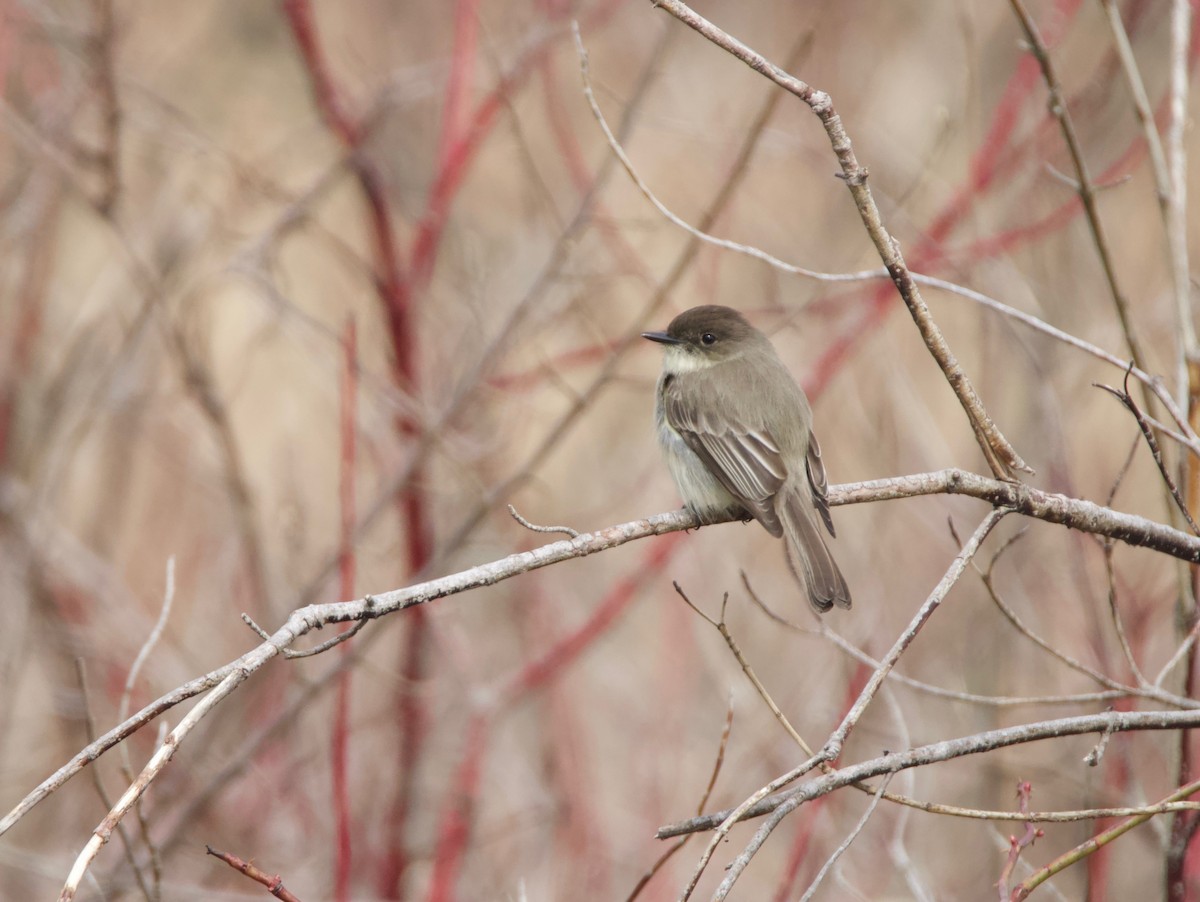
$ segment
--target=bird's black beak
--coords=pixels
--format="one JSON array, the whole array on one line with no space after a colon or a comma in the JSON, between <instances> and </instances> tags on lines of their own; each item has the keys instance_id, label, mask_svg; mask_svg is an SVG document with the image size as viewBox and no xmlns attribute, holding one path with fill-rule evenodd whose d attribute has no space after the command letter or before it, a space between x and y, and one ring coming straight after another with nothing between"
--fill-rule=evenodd
<instances>
[{"instance_id":1,"label":"bird's black beak","mask_svg":"<svg viewBox=\"0 0 1200 902\"><path fill-rule=\"evenodd\" d=\"M665 332L643 332L641 337L659 343L670 345L683 344L683 340L672 336Z\"/></svg>"}]
</instances>

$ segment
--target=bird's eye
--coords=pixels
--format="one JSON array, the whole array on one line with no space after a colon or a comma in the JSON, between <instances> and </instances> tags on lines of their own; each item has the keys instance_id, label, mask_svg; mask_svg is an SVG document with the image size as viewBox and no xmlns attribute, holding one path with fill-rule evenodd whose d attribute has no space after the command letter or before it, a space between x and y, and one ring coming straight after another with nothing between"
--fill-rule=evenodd
<instances>
[{"instance_id":1,"label":"bird's eye","mask_svg":"<svg viewBox=\"0 0 1200 902\"><path fill-rule=\"evenodd\" d=\"M713 345L717 341L717 337L711 332L702 333L701 341L704 345L709 346Z\"/></svg>"}]
</instances>

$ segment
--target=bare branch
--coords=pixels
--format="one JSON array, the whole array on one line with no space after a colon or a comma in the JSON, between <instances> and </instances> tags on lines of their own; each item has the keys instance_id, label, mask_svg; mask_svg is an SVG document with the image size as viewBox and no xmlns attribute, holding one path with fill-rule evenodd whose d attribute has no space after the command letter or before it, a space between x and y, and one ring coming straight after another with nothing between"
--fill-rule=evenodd
<instances>
[{"instance_id":1,"label":"bare branch","mask_svg":"<svg viewBox=\"0 0 1200 902\"><path fill-rule=\"evenodd\" d=\"M159 617L146 640L140 649L127 675L118 708L118 719L123 720L127 718L130 699L138 677L145 662L161 638L171 611L175 593L175 558L173 555L167 559L166 572L166 583Z\"/></svg>"},{"instance_id":2,"label":"bare branch","mask_svg":"<svg viewBox=\"0 0 1200 902\"><path fill-rule=\"evenodd\" d=\"M690 896L715 850L733 824L762 803L770 794L800 778L814 769L837 759L845 740L880 687L897 660L960 577L968 562L992 528L1008 512L997 509L987 515L913 620L875 671L849 712L818 754L812 755L795 769L777 778L758 790L724 818L696 867L679 901L684 902ZM785 805L777 810L760 829L752 841L735 861L722 885L726 892L773 829L792 808ZM804 744L792 731L795 739L805 748Z\"/></svg>"},{"instance_id":3,"label":"bare branch","mask_svg":"<svg viewBox=\"0 0 1200 902\"><path fill-rule=\"evenodd\" d=\"M897 241L886 230L867 182L868 172L857 161L847 134L829 96L787 73L753 50L696 13L680 0L653 0L653 5L666 11L762 75L807 104L823 123L842 170L841 176L849 188L866 229L911 315L929 351L937 362L967 415L982 451L993 473L1000 478L1012 478L1014 471L1033 473L992 421L932 317L905 263Z\"/></svg>"},{"instance_id":4,"label":"bare branch","mask_svg":"<svg viewBox=\"0 0 1200 902\"><path fill-rule=\"evenodd\" d=\"M88 746L36 788L0 821L0 836L55 789L104 752L176 704L219 686L222 697L240 685L241 679L228 682L235 674L249 675L309 631L329 624L371 620L451 595L494 584L532 570L617 547L631 541L697 527L701 525L684 509L618 525L519 553L448 576L352 601L308 606L294 611L268 641L240 658L162 696ZM969 495L1016 513L1160 551L1190 562L1200 562L1200 539L1147 519L1110 510L1093 503L952 469L930 473L830 487L829 500L832 505L888 500L938 493Z\"/></svg>"},{"instance_id":5,"label":"bare branch","mask_svg":"<svg viewBox=\"0 0 1200 902\"><path fill-rule=\"evenodd\" d=\"M950 469L915 476L837 486L831 489L830 503L836 505L941 492L970 495L1021 514L1131 544L1154 549L1189 562L1200 563L1200 539L1175 529L1138 516L1120 513L1090 502L1011 483L994 480L960 470Z\"/></svg>"},{"instance_id":6,"label":"bare branch","mask_svg":"<svg viewBox=\"0 0 1200 902\"><path fill-rule=\"evenodd\" d=\"M895 664L959 579L989 533L1009 511L997 507L987 515L976 529L917 613L872 674L870 679L841 723L826 742L823 752L826 760L835 760L840 756L843 744Z\"/></svg>"},{"instance_id":7,"label":"bare branch","mask_svg":"<svg viewBox=\"0 0 1200 902\"><path fill-rule=\"evenodd\" d=\"M722 827L732 815L738 820L762 816L776 811L786 803L792 808L851 784L889 773L1035 741L1092 733L1190 729L1200 726L1200 710L1178 711L1122 712L1115 711L1057 719L987 731L884 755L819 776L791 790L764 798L750 805L689 819L660 828L656 836L661 839ZM1142 817L1198 807L1194 805L1183 809L1172 799L1156 805L1130 809L1119 808L1057 813L1010 813L1009 820L1044 822L1070 821L1131 814Z\"/></svg>"}]
</instances>

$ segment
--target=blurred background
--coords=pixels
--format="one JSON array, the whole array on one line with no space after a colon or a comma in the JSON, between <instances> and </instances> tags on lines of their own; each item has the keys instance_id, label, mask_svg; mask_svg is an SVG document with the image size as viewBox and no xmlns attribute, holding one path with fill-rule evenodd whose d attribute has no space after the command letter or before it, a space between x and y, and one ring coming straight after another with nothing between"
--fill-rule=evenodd
<instances>
[{"instance_id":1,"label":"blurred background","mask_svg":"<svg viewBox=\"0 0 1200 902\"><path fill-rule=\"evenodd\" d=\"M617 164L585 100L569 23L578 19L598 102L647 186L685 221L814 270L845 272L879 267L819 122L809 109L647 2L143 2L26 2L3 4L0 218L0 807L9 808L118 717L256 645L241 612L271 631L296 607L387 590L554 541L513 521L508 503L533 522L593 530L679 506L650 426L661 351L636 336L700 302L734 305L768 333L811 398L831 484L955 467L987 472L966 419L889 282L830 283L783 274L754 259L700 244L655 211ZM713 773L729 706L733 724L707 811L734 805L804 757L753 690L719 634L682 603L671 581L714 617L728 592L727 623L746 657L798 731L819 747L870 671L820 634L775 542L757 525L730 524L630 544L375 622L335 652L271 664L208 717L147 794L141 816L96 861L82 898L259 899L262 889L204 852L207 844L254 862L306 899L625 899L665 849L654 830L695 813ZM700 3L717 24L833 98L886 221L913 268L982 291L1124 358L1129 354L1042 80L1008 4L952 0ZM1167 521L1162 481L1129 413L1092 383L1121 384L1121 370L953 295L928 290L926 300L991 414L1036 474L1031 484ZM1146 145L1101 3L1029 0L1062 78L1145 363L1175 394L1179 335L1165 235ZM1005 725L1145 703L1124 698L1037 704L1020 699L1103 689L1014 630L970 572L900 662L899 673L971 700L892 683L853 734L842 762ZM822 622L873 657L883 655L944 571L987 507L968 499L937 496L837 509L835 550L856 602ZM1034 810L1146 803L1180 785L1178 735L1114 736L1099 767L1082 764L1095 736L1019 747L897 776L890 788L925 800L1015 811L1017 780L1030 780ZM1009 517L985 547L980 567L1022 529L993 572L996 591L1046 643L1118 682L1133 680L1112 624L1105 550L1089 536ZM824 898L977 898L994 895L1015 825L946 818L883 805L841 861ZM150 727L83 773L0 838L0 897L53 898L89 834L156 746ZM734 899L796 899L865 809L868 797L841 793L791 814L738 883ZM1178 570L1168 557L1117 546L1112 585L1136 663L1153 679L1179 644ZM1161 885L1169 820L1159 818L1060 876L1048 898L1151 898ZM1154 110L1167 109L1169 4L1118 2ZM1022 857L1018 877L1096 833L1105 823L1054 824ZM650 879L638 899L675 899L703 848L695 839ZM175 586L163 633L126 692L131 666L161 615L172 559ZM706 898L755 827L740 826L697 889ZM764 603L800 628L775 623L750 601L742 571Z\"/></svg>"}]
</instances>

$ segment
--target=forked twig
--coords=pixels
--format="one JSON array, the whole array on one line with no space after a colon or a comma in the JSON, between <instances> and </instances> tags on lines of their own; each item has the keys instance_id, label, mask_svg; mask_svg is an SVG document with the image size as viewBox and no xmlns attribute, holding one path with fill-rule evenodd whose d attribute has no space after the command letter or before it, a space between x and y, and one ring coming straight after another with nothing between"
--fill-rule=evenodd
<instances>
[{"instance_id":1,"label":"forked twig","mask_svg":"<svg viewBox=\"0 0 1200 902\"><path fill-rule=\"evenodd\" d=\"M1133 415L1144 437L1162 477L1179 511L1195 535L1200 535L1200 527L1193 518L1164 460L1156 437L1146 417L1129 393L1129 378L1133 365L1132 361L1127 369L1123 389L1119 390L1102 383L1092 383L1094 387L1107 391L1119 400Z\"/></svg>"}]
</instances>

